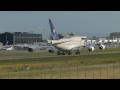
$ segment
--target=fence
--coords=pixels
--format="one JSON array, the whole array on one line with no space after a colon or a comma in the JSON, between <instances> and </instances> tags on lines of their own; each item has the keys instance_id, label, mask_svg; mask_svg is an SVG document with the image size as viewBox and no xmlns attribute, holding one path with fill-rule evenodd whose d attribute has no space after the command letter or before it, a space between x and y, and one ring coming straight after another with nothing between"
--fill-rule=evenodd
<instances>
[{"instance_id":1,"label":"fence","mask_svg":"<svg viewBox=\"0 0 120 90\"><path fill-rule=\"evenodd\" d=\"M120 63L114 63L98 64L88 64L88 63L81 65L77 62L78 63L64 64L63 64L59 66L54 65L54 64L50 66L49 67L45 65L35 66L29 66L13 67L1 67L0 70L1 70L0 73L0 79L120 79Z\"/></svg>"}]
</instances>

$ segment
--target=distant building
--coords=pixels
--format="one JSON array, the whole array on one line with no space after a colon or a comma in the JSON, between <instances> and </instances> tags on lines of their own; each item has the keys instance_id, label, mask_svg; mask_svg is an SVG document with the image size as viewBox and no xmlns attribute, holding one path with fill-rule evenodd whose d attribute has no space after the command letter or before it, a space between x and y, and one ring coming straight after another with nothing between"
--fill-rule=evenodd
<instances>
[{"instance_id":1,"label":"distant building","mask_svg":"<svg viewBox=\"0 0 120 90\"><path fill-rule=\"evenodd\" d=\"M0 49L3 49L3 45L0 41Z\"/></svg>"},{"instance_id":2,"label":"distant building","mask_svg":"<svg viewBox=\"0 0 120 90\"><path fill-rule=\"evenodd\" d=\"M1 37L2 33L0 33L0 42L2 40Z\"/></svg>"},{"instance_id":3,"label":"distant building","mask_svg":"<svg viewBox=\"0 0 120 90\"><path fill-rule=\"evenodd\" d=\"M112 32L114 33L110 33L110 37L113 38L120 38L120 32Z\"/></svg>"},{"instance_id":4,"label":"distant building","mask_svg":"<svg viewBox=\"0 0 120 90\"><path fill-rule=\"evenodd\" d=\"M9 32L5 32L5 33L0 34L0 42L2 42L4 46L5 45L10 45L19 44L23 44L37 42L41 42L42 40L42 34L37 34L26 32L12 32L14 33Z\"/></svg>"},{"instance_id":5,"label":"distant building","mask_svg":"<svg viewBox=\"0 0 120 90\"><path fill-rule=\"evenodd\" d=\"M59 38L69 38L77 35L73 32L70 33L58 34Z\"/></svg>"}]
</instances>

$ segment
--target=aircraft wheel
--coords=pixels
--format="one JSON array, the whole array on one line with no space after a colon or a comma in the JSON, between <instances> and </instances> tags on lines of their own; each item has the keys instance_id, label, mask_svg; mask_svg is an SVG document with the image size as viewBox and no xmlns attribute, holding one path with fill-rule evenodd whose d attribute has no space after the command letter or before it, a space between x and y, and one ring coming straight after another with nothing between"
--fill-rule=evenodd
<instances>
[{"instance_id":1,"label":"aircraft wheel","mask_svg":"<svg viewBox=\"0 0 120 90\"><path fill-rule=\"evenodd\" d=\"M68 55L72 55L71 51L70 53L69 51Z\"/></svg>"},{"instance_id":2,"label":"aircraft wheel","mask_svg":"<svg viewBox=\"0 0 120 90\"><path fill-rule=\"evenodd\" d=\"M76 54L80 54L80 52L76 52Z\"/></svg>"},{"instance_id":3,"label":"aircraft wheel","mask_svg":"<svg viewBox=\"0 0 120 90\"><path fill-rule=\"evenodd\" d=\"M62 54L63 55L65 55L64 51Z\"/></svg>"}]
</instances>

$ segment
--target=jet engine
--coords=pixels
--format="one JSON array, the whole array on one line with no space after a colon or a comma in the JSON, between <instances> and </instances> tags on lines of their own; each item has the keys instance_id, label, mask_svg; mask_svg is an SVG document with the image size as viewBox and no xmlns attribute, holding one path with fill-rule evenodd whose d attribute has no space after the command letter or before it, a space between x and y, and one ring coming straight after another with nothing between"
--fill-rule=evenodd
<instances>
[{"instance_id":1,"label":"jet engine","mask_svg":"<svg viewBox=\"0 0 120 90\"><path fill-rule=\"evenodd\" d=\"M91 46L87 49L90 51L94 51L96 49L92 46Z\"/></svg>"},{"instance_id":2,"label":"jet engine","mask_svg":"<svg viewBox=\"0 0 120 90\"><path fill-rule=\"evenodd\" d=\"M55 51L53 50L47 50L51 53L53 53Z\"/></svg>"},{"instance_id":3,"label":"jet engine","mask_svg":"<svg viewBox=\"0 0 120 90\"><path fill-rule=\"evenodd\" d=\"M105 49L105 45L101 45L100 44L99 49L104 50Z\"/></svg>"},{"instance_id":4,"label":"jet engine","mask_svg":"<svg viewBox=\"0 0 120 90\"><path fill-rule=\"evenodd\" d=\"M29 47L28 50L30 52L32 52L36 50L36 48Z\"/></svg>"}]
</instances>

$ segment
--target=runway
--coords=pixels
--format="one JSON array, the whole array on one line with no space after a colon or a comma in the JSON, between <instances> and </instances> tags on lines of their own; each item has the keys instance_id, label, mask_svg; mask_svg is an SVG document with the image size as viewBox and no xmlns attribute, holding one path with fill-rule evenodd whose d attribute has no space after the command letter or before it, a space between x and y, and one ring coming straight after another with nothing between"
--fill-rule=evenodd
<instances>
[{"instance_id":1,"label":"runway","mask_svg":"<svg viewBox=\"0 0 120 90\"><path fill-rule=\"evenodd\" d=\"M71 55L57 55L53 53L54 54L49 53L51 54L44 55L40 55L28 56L12 56L4 57L0 57L0 60L9 60L18 59L22 59L35 58L44 58L55 57L59 57L72 56L76 56L87 55L100 54L105 54L116 53L120 53L120 51L111 51L109 52L95 52L83 53L82 55L82 53L78 55L75 54Z\"/></svg>"}]
</instances>

